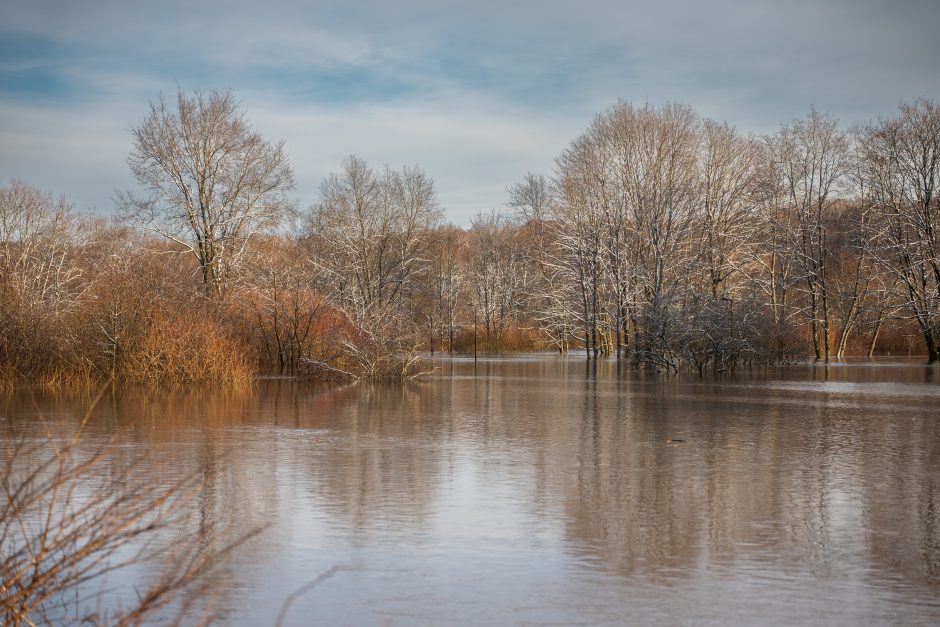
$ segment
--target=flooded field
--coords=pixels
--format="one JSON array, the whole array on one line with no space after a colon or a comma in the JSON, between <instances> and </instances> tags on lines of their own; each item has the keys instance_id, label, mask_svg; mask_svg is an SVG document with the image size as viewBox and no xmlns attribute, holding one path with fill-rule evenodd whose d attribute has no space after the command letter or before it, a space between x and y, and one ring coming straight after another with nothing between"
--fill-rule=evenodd
<instances>
[{"instance_id":1,"label":"flooded field","mask_svg":"<svg viewBox=\"0 0 940 627\"><path fill-rule=\"evenodd\" d=\"M204 481L204 491L162 541L194 537L217 545L260 528L211 573L222 625L271 625L284 612L284 624L372 625L863 624L933 625L940 622L940 369L909 362L810 365L742 372L721 378L665 377L618 371L615 361L588 365L576 357L535 356L515 359L442 359L434 379L401 386L316 387L286 379L264 379L248 394L193 392L157 396L124 391L97 404L84 437L90 447L118 430L123 435L108 464L140 459L159 484L193 473ZM73 432L89 400L19 395L0 401L0 434L37 438L46 427L58 438ZM137 566L109 582L95 599L100 608L125 603L154 573Z\"/></svg>"}]
</instances>

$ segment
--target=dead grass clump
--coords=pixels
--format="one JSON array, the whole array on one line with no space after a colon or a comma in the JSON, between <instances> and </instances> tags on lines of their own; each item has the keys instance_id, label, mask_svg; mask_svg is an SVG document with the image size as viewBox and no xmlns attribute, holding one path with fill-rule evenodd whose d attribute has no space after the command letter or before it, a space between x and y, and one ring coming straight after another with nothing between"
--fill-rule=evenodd
<instances>
[{"instance_id":1,"label":"dead grass clump","mask_svg":"<svg viewBox=\"0 0 940 627\"><path fill-rule=\"evenodd\" d=\"M226 335L215 320L205 315L159 317L152 323L136 345L130 348L123 361L119 377L127 382L153 384L199 384L206 383L240 385L250 384L256 372L254 363L243 346Z\"/></svg>"},{"instance_id":2,"label":"dead grass clump","mask_svg":"<svg viewBox=\"0 0 940 627\"><path fill-rule=\"evenodd\" d=\"M16 378L15 370L9 365L0 363L0 394L6 394L12 392L15 386Z\"/></svg>"},{"instance_id":3,"label":"dead grass clump","mask_svg":"<svg viewBox=\"0 0 940 627\"><path fill-rule=\"evenodd\" d=\"M545 338L536 330L532 329L514 327L505 330L498 334L487 335L482 329L478 330L476 341L477 347L477 352L485 354L515 353L532 352L549 348ZM474 349L474 335L472 328L459 333L456 337L453 346L454 351L460 353L472 353Z\"/></svg>"}]
</instances>

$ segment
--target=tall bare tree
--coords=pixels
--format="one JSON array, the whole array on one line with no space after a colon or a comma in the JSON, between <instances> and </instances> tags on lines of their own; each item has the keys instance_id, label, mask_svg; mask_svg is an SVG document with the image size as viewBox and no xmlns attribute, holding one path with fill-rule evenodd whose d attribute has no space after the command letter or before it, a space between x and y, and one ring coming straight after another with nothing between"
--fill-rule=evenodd
<instances>
[{"instance_id":1,"label":"tall bare tree","mask_svg":"<svg viewBox=\"0 0 940 627\"><path fill-rule=\"evenodd\" d=\"M321 187L321 200L313 208L308 220L308 233L314 240L316 249L314 261L328 283L327 291L331 292L360 319L364 319L369 311L382 309L396 302L414 285L414 280L424 267L423 249L430 229L438 223L441 214L433 182L424 172L416 168L406 168L399 173L387 168L379 174L361 159L350 156L344 163L342 172L331 174Z\"/></svg>"},{"instance_id":2,"label":"tall bare tree","mask_svg":"<svg viewBox=\"0 0 940 627\"><path fill-rule=\"evenodd\" d=\"M376 378L398 378L411 371L418 342L417 325L411 307L422 276L430 265L428 241L441 215L433 180L417 167L395 171L387 168L379 174L360 158L350 157L344 162L342 172L332 175L321 185L321 199L308 216L307 232L312 251L311 259L320 276L319 287L347 317L360 339L345 342L346 352L360 375Z\"/></svg>"},{"instance_id":3,"label":"tall bare tree","mask_svg":"<svg viewBox=\"0 0 940 627\"><path fill-rule=\"evenodd\" d=\"M663 363L671 302L679 296L679 285L691 273L690 234L700 189L698 168L699 119L688 106L670 105L658 108L621 102L595 118L591 126L557 159L559 202L555 218L560 227L560 239L580 288L586 341L595 356L613 344L610 334L613 330L618 352L631 327L634 335L634 354L642 359Z\"/></svg>"},{"instance_id":4,"label":"tall bare tree","mask_svg":"<svg viewBox=\"0 0 940 627\"><path fill-rule=\"evenodd\" d=\"M197 258L207 294L223 291L248 239L256 232L275 226L291 208L286 193L293 188L293 177L282 142L273 144L265 140L250 126L231 91L197 91L189 97L180 90L174 107L161 98L150 104L150 113L133 128L134 149L128 159L131 171L146 191L146 197L139 198L130 193L119 194L119 204L128 219L182 245Z\"/></svg>"},{"instance_id":5,"label":"tall bare tree","mask_svg":"<svg viewBox=\"0 0 940 627\"><path fill-rule=\"evenodd\" d=\"M518 239L518 227L499 212L478 213L471 223L471 276L474 293L474 304L488 340L498 340L509 324L517 319L526 282L525 271Z\"/></svg>"},{"instance_id":6,"label":"tall bare tree","mask_svg":"<svg viewBox=\"0 0 940 627\"><path fill-rule=\"evenodd\" d=\"M883 244L880 248L882 262L897 278L905 293L905 307L920 329L930 361L940 360L940 205L940 104L928 99L901 104L897 114L869 125L863 132L861 141L869 192L881 215Z\"/></svg>"},{"instance_id":7,"label":"tall bare tree","mask_svg":"<svg viewBox=\"0 0 940 627\"><path fill-rule=\"evenodd\" d=\"M707 282L713 298L725 297L730 276L737 272L742 262L741 245L748 242L756 223L754 211L756 172L756 152L753 140L741 136L728 124L705 120L702 129L701 165L702 195L698 225L699 229L701 264L707 276Z\"/></svg>"},{"instance_id":8,"label":"tall bare tree","mask_svg":"<svg viewBox=\"0 0 940 627\"><path fill-rule=\"evenodd\" d=\"M832 203L839 184L849 172L849 143L845 133L838 128L838 120L831 115L821 114L812 108L806 118L796 120L785 126L774 136L768 139L773 166L781 180L785 195L786 207L796 215L796 230L792 234L792 244L802 267L802 274L810 301L808 314L811 327L815 356L829 361L830 351L831 319L829 309L828 263L831 256L829 244L828 222Z\"/></svg>"},{"instance_id":9,"label":"tall bare tree","mask_svg":"<svg viewBox=\"0 0 940 627\"><path fill-rule=\"evenodd\" d=\"M771 142L761 142L757 144L758 152L754 185L752 192L754 203L754 219L740 248L744 256L736 270L741 272L747 283L767 305L772 323L773 360L784 360L802 351L803 347L791 346L793 321L795 317L792 294L799 279L797 256L793 249L791 235L795 228L795 217L786 200L787 192L774 162Z\"/></svg>"},{"instance_id":10,"label":"tall bare tree","mask_svg":"<svg viewBox=\"0 0 940 627\"><path fill-rule=\"evenodd\" d=\"M603 191L598 189L608 182L603 176L603 157L597 137L591 132L601 122L597 120L594 127L573 142L557 160L559 201L555 207L554 219L558 224L558 250L560 254L559 264L573 285L578 296L578 312L582 328L586 356L596 358L601 349L600 327L603 317L604 261L603 248L604 236Z\"/></svg>"},{"instance_id":11,"label":"tall bare tree","mask_svg":"<svg viewBox=\"0 0 940 627\"><path fill-rule=\"evenodd\" d=\"M462 303L466 301L465 293L468 289L465 256L466 243L463 230L448 224L435 229L430 245L430 266L426 281L426 300L424 315L428 333L428 343L432 353L435 349L435 336L437 337L443 351L446 341L447 350L452 353Z\"/></svg>"},{"instance_id":12,"label":"tall bare tree","mask_svg":"<svg viewBox=\"0 0 940 627\"><path fill-rule=\"evenodd\" d=\"M522 225L520 234L524 243L522 250L525 265L528 269L527 312L531 319L561 353L566 353L571 340L575 339L576 321L578 317L575 305L577 301L559 245L561 240L557 218L558 201L555 188L547 177L529 173L523 180L509 188L509 207L513 210L515 219Z\"/></svg>"}]
</instances>

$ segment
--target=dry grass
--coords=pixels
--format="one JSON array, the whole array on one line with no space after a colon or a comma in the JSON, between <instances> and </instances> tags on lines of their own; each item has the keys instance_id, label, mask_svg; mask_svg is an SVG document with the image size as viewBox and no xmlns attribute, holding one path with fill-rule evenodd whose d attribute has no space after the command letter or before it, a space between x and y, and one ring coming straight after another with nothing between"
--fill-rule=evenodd
<instances>
[{"instance_id":1,"label":"dry grass","mask_svg":"<svg viewBox=\"0 0 940 627\"><path fill-rule=\"evenodd\" d=\"M478 353L485 354L518 353L541 351L550 348L544 337L540 336L539 332L533 329L517 328L510 328L497 335L486 335L482 329L478 330L476 342ZM459 353L472 353L474 349L474 340L473 329L460 332L455 338L453 350Z\"/></svg>"},{"instance_id":2,"label":"dry grass","mask_svg":"<svg viewBox=\"0 0 940 627\"><path fill-rule=\"evenodd\" d=\"M14 390L16 382L16 371L8 364L0 364L0 394L9 394Z\"/></svg>"},{"instance_id":3,"label":"dry grass","mask_svg":"<svg viewBox=\"0 0 940 627\"><path fill-rule=\"evenodd\" d=\"M159 384L225 384L237 386L250 384L256 372L254 362L248 356L245 347L226 336L210 316L158 318L149 328L137 345L131 347L123 362L119 375L121 380L136 383Z\"/></svg>"},{"instance_id":4,"label":"dry grass","mask_svg":"<svg viewBox=\"0 0 940 627\"><path fill-rule=\"evenodd\" d=\"M42 375L37 382L41 387L54 391L70 393L93 390L102 384L101 378L89 367L80 365L70 370L59 368L54 368Z\"/></svg>"}]
</instances>

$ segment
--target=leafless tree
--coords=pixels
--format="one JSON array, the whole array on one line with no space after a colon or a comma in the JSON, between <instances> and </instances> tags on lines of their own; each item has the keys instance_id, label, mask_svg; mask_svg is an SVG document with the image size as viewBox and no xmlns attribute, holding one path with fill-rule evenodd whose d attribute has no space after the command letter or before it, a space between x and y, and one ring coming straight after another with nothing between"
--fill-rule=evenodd
<instances>
[{"instance_id":1,"label":"leafless tree","mask_svg":"<svg viewBox=\"0 0 940 627\"><path fill-rule=\"evenodd\" d=\"M767 306L772 320L773 360L785 360L797 356L804 348L792 346L791 330L794 326L796 315L792 302L792 292L799 280L797 256L793 248L791 235L795 228L796 217L786 201L787 190L774 164L771 148L766 141L757 145L759 155L752 194L754 199L754 218L747 235L740 245L743 257L736 269L751 288L757 292Z\"/></svg>"},{"instance_id":2,"label":"leafless tree","mask_svg":"<svg viewBox=\"0 0 940 627\"><path fill-rule=\"evenodd\" d=\"M314 262L329 284L329 291L358 318L364 317L369 310L395 304L413 287L415 278L425 267L424 248L429 230L437 224L441 214L432 180L418 168L406 168L400 172L387 169L380 175L359 158L350 157L344 162L342 173L330 175L321 187L321 201L313 208L308 221L308 232L316 247Z\"/></svg>"},{"instance_id":3,"label":"leafless tree","mask_svg":"<svg viewBox=\"0 0 940 627\"><path fill-rule=\"evenodd\" d=\"M487 339L498 340L507 327L517 320L521 307L522 295L526 288L526 275L519 244L517 227L498 211L480 213L473 219L471 229L471 278L474 294L473 302Z\"/></svg>"},{"instance_id":4,"label":"leafless tree","mask_svg":"<svg viewBox=\"0 0 940 627\"><path fill-rule=\"evenodd\" d=\"M829 306L828 262L831 254L827 224L831 205L840 183L849 172L849 143L845 133L838 129L838 120L831 115L821 114L812 108L806 118L793 121L767 140L774 170L780 178L785 194L786 208L796 215L795 231L791 233L792 246L797 253L810 302L808 313L816 359L830 360L831 320Z\"/></svg>"},{"instance_id":5,"label":"leafless tree","mask_svg":"<svg viewBox=\"0 0 940 627\"><path fill-rule=\"evenodd\" d=\"M679 284L690 275L693 259L689 238L698 200L699 119L687 106L638 107L622 101L596 118L590 127L558 159L559 206L556 217L580 291L586 342L594 355L613 342L597 335L601 330L614 331L618 350L632 328L634 356L662 365L665 358L669 319L668 310L680 293Z\"/></svg>"},{"instance_id":6,"label":"leafless tree","mask_svg":"<svg viewBox=\"0 0 940 627\"><path fill-rule=\"evenodd\" d=\"M387 168L379 175L361 159L350 157L344 162L342 173L330 175L321 187L321 199L308 216L307 232L312 251L311 260L320 275L320 288L346 316L365 345L359 346L354 338L345 340L350 356L369 377L383 369L375 365L379 349L399 348L383 358L411 363L417 344L417 328L413 317L406 316L421 276L429 267L428 244L431 232L440 219L441 212L432 178L419 169L407 167L399 172ZM388 332L395 337L383 337Z\"/></svg>"},{"instance_id":7,"label":"leafless tree","mask_svg":"<svg viewBox=\"0 0 940 627\"><path fill-rule=\"evenodd\" d=\"M467 302L468 283L465 258L466 252L466 244L463 230L450 225L446 225L435 230L430 241L430 262L426 280L427 286L426 293L429 299L424 305L428 336L429 348L433 354L435 347L435 337L439 338L442 351L446 340L447 351L452 352L458 327L462 304Z\"/></svg>"},{"instance_id":8,"label":"leafless tree","mask_svg":"<svg viewBox=\"0 0 940 627\"><path fill-rule=\"evenodd\" d=\"M868 125L862 132L860 142L870 199L878 209L882 225L880 255L881 262L897 279L905 293L905 307L920 328L930 362L940 360L940 207L937 202L940 191L940 105L930 99L901 104L897 114Z\"/></svg>"},{"instance_id":9,"label":"leafless tree","mask_svg":"<svg viewBox=\"0 0 940 627\"><path fill-rule=\"evenodd\" d=\"M757 157L754 141L740 135L728 124L705 120L702 129L703 136L701 161L702 201L698 223L700 256L713 299L725 297L730 276L738 272L743 262L742 247L751 242L757 222L754 209L756 197Z\"/></svg>"},{"instance_id":10,"label":"leafless tree","mask_svg":"<svg viewBox=\"0 0 940 627\"><path fill-rule=\"evenodd\" d=\"M579 317L573 307L576 299L571 282L568 278L568 267L559 247L561 241L559 223L556 219L558 210L556 191L551 181L544 176L529 173L522 181L509 187L509 206L515 213L515 220L522 225L520 234L524 243L522 250L525 265L528 269L527 310L533 321L561 353L567 353L570 341L575 339L576 322Z\"/></svg>"},{"instance_id":11,"label":"leafless tree","mask_svg":"<svg viewBox=\"0 0 940 627\"><path fill-rule=\"evenodd\" d=\"M66 296L78 277L78 269L68 258L75 240L71 206L62 198L55 198L19 180L12 180L8 186L0 187L0 288L13 291L5 295L35 303L45 303L57 311L67 300Z\"/></svg>"},{"instance_id":12,"label":"leafless tree","mask_svg":"<svg viewBox=\"0 0 940 627\"><path fill-rule=\"evenodd\" d=\"M588 358L597 357L601 349L599 327L603 319L604 259L603 252L603 195L598 193L597 186L605 181L598 173L603 168L597 139L589 132L573 141L557 160L559 201L555 207L554 219L558 224L559 265L578 296L578 319L582 328L585 353Z\"/></svg>"},{"instance_id":13,"label":"leafless tree","mask_svg":"<svg viewBox=\"0 0 940 627\"><path fill-rule=\"evenodd\" d=\"M22 181L15 180L0 188L0 371L1 379L8 379L16 375L34 377L51 372L63 352L58 340L67 340L71 330L61 322L75 310L81 298L83 283L76 253L80 239L69 204L63 199L44 193Z\"/></svg>"},{"instance_id":14,"label":"leafless tree","mask_svg":"<svg viewBox=\"0 0 940 627\"><path fill-rule=\"evenodd\" d=\"M233 290L235 297L232 305L246 316L244 323L251 331L259 347L263 363L282 373L294 371L302 359L313 356L325 357L332 339L334 318L326 299L311 288L312 282L304 255L297 241L292 238L256 238L238 285Z\"/></svg>"},{"instance_id":15,"label":"leafless tree","mask_svg":"<svg viewBox=\"0 0 940 627\"><path fill-rule=\"evenodd\" d=\"M868 185L864 153L860 148L864 143L860 136L860 130L856 128L853 134L850 175L853 197L852 201L836 204L839 209L832 222L835 233L833 244L834 276L832 294L834 307L832 309L839 327L835 356L839 359L845 358L851 334L862 326L866 314L872 314L872 338L869 344L869 357L873 351L882 322L892 300L894 281L886 280L883 269L877 265L878 248L885 243L879 232L879 211L872 198Z\"/></svg>"},{"instance_id":16,"label":"leafless tree","mask_svg":"<svg viewBox=\"0 0 940 627\"><path fill-rule=\"evenodd\" d=\"M162 98L150 104L150 113L133 129L134 149L128 159L131 171L147 192L141 199L130 193L119 194L118 202L126 218L183 246L197 258L207 293L219 293L224 290L249 238L258 232L276 225L292 209L286 195L293 187L293 176L282 143L272 144L251 128L231 91L196 92L190 97L179 91L174 108Z\"/></svg>"}]
</instances>

